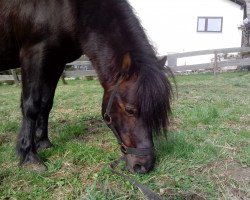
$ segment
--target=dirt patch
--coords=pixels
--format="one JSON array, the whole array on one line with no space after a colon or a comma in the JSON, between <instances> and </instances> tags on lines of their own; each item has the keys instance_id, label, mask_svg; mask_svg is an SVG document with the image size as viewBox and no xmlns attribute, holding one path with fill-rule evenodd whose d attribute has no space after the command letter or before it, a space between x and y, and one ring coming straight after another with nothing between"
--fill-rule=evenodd
<instances>
[{"instance_id":1,"label":"dirt patch","mask_svg":"<svg viewBox=\"0 0 250 200\"><path fill-rule=\"evenodd\" d=\"M230 161L232 162L230 162L226 163L226 165L217 171L221 174L221 175L226 176L237 181L246 182L246 183L250 183L250 169L249 167L245 167L243 168L239 163Z\"/></svg>"},{"instance_id":2,"label":"dirt patch","mask_svg":"<svg viewBox=\"0 0 250 200\"><path fill-rule=\"evenodd\" d=\"M5 143L9 143L11 141L11 137L7 135L0 135L0 146L4 144Z\"/></svg>"},{"instance_id":3,"label":"dirt patch","mask_svg":"<svg viewBox=\"0 0 250 200\"><path fill-rule=\"evenodd\" d=\"M52 196L54 200L62 200L67 199L68 196L74 192L74 188L72 186L68 185L66 186L61 186L54 189Z\"/></svg>"},{"instance_id":4,"label":"dirt patch","mask_svg":"<svg viewBox=\"0 0 250 200\"><path fill-rule=\"evenodd\" d=\"M58 107L57 112L65 114L71 113L75 110L72 109L60 108L59 108Z\"/></svg>"},{"instance_id":5,"label":"dirt patch","mask_svg":"<svg viewBox=\"0 0 250 200\"><path fill-rule=\"evenodd\" d=\"M250 131L250 114L246 115L244 115L240 117L240 121L239 121L240 123L235 122L231 121L229 122L225 122L225 126L231 128L235 129L236 130L243 130Z\"/></svg>"},{"instance_id":6,"label":"dirt patch","mask_svg":"<svg viewBox=\"0 0 250 200\"><path fill-rule=\"evenodd\" d=\"M249 200L250 198L250 197L247 193L247 192L244 191L237 188L233 188L228 191L228 195L230 199L231 200Z\"/></svg>"},{"instance_id":7,"label":"dirt patch","mask_svg":"<svg viewBox=\"0 0 250 200\"><path fill-rule=\"evenodd\" d=\"M239 163L233 160L223 160L225 161L221 161L213 163L212 163L198 170L200 174L201 173L207 176L217 185L222 197L227 199L228 198L234 200L245 200L250 199L249 189L250 185L250 167L246 166L243 166Z\"/></svg>"},{"instance_id":8,"label":"dirt patch","mask_svg":"<svg viewBox=\"0 0 250 200\"><path fill-rule=\"evenodd\" d=\"M244 123L247 122L245 123L250 122L250 114L246 114L248 115L242 115L244 116L240 117L240 121Z\"/></svg>"},{"instance_id":9,"label":"dirt patch","mask_svg":"<svg viewBox=\"0 0 250 200\"><path fill-rule=\"evenodd\" d=\"M179 128L182 122L181 123L181 119L177 118L171 118L170 120L169 127L169 131L174 131L179 130Z\"/></svg>"},{"instance_id":10,"label":"dirt patch","mask_svg":"<svg viewBox=\"0 0 250 200\"><path fill-rule=\"evenodd\" d=\"M11 179L9 178L13 176L13 175L12 171L8 169L12 168L13 170L12 166L6 165L0 165L0 170L1 168L0 173L0 186L6 184L4 183L6 178L6 180ZM1 200L1 196L0 194L0 198Z\"/></svg>"},{"instance_id":11,"label":"dirt patch","mask_svg":"<svg viewBox=\"0 0 250 200\"><path fill-rule=\"evenodd\" d=\"M80 135L76 135L75 138L76 139L79 141L79 140L83 140L85 142L91 141L92 140L94 136L92 135L101 133L101 130L105 125L102 119L89 119L84 122L86 127L84 130L84 132L87 134Z\"/></svg>"},{"instance_id":12,"label":"dirt patch","mask_svg":"<svg viewBox=\"0 0 250 200\"><path fill-rule=\"evenodd\" d=\"M244 167L240 164L235 161L231 160L226 160L228 161L221 161L207 166L201 170L203 174L204 173L215 174L220 177L226 177L229 179L231 179L242 182L250 183L250 168L246 166L247 167Z\"/></svg>"},{"instance_id":13,"label":"dirt patch","mask_svg":"<svg viewBox=\"0 0 250 200\"><path fill-rule=\"evenodd\" d=\"M93 129L101 127L104 125L104 121L101 119L89 119L91 120L86 120L85 122L87 126L87 130L91 132L92 130Z\"/></svg>"},{"instance_id":14,"label":"dirt patch","mask_svg":"<svg viewBox=\"0 0 250 200\"><path fill-rule=\"evenodd\" d=\"M175 190L169 189L165 189L163 190L164 189L160 190L160 192L161 196L165 198L165 199L172 200L176 199L191 200L206 200L206 198L199 194L191 192L185 193L180 193L173 191Z\"/></svg>"},{"instance_id":15,"label":"dirt patch","mask_svg":"<svg viewBox=\"0 0 250 200\"><path fill-rule=\"evenodd\" d=\"M93 166L83 166L82 169L79 170L81 179L83 184L87 186L92 185L95 179L97 179L98 175L101 171L106 165L106 163L102 162L98 163L97 165Z\"/></svg>"}]
</instances>

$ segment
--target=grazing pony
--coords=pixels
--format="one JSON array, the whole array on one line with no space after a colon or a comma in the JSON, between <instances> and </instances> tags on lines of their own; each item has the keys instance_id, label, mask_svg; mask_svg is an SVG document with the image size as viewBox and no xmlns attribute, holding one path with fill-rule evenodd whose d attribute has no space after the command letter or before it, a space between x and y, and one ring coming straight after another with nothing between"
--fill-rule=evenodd
<instances>
[{"instance_id":1,"label":"grazing pony","mask_svg":"<svg viewBox=\"0 0 250 200\"><path fill-rule=\"evenodd\" d=\"M54 93L59 79L64 69L65 64L74 60L85 54L89 57L97 73L104 91L102 107L102 114L105 121L112 130L117 138L129 169L139 173L146 173L154 167L155 159L153 140L153 132L159 132L167 126L170 109L171 86L163 70L165 60L159 61L143 29L130 6L126 0L0 0L0 70L4 70L21 67L22 79L22 93L21 97L22 123L17 142L17 150L20 157L20 166L37 171L45 171L46 167L41 158L37 155L38 150L53 146L48 137L48 117L53 104Z\"/></svg>"}]
</instances>

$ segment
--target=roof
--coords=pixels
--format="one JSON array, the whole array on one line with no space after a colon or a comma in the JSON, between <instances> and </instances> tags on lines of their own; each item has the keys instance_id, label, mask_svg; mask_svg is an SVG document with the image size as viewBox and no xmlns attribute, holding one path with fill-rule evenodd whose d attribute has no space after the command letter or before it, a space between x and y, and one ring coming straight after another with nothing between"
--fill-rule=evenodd
<instances>
[{"instance_id":1,"label":"roof","mask_svg":"<svg viewBox=\"0 0 250 200\"><path fill-rule=\"evenodd\" d=\"M236 3L242 6L245 6L246 4L247 3L243 0L229 0Z\"/></svg>"},{"instance_id":2,"label":"roof","mask_svg":"<svg viewBox=\"0 0 250 200\"><path fill-rule=\"evenodd\" d=\"M244 20L247 16L247 6L245 0L229 0L231 1L238 4L238 5L242 6L242 7L244 10Z\"/></svg>"}]
</instances>

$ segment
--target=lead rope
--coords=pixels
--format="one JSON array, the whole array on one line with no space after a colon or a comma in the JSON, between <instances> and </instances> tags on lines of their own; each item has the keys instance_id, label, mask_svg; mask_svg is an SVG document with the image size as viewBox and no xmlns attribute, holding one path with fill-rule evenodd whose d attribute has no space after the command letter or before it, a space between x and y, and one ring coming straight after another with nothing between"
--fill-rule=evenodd
<instances>
[{"instance_id":1,"label":"lead rope","mask_svg":"<svg viewBox=\"0 0 250 200\"><path fill-rule=\"evenodd\" d=\"M124 160L122 155L120 158L114 161L110 164L111 172L119 176L124 178L125 180L129 181L132 185L140 190L142 194L143 194L148 198L146 199L153 200L162 200L158 195L148 188L136 180L129 176L124 174L117 171L116 168L120 162L120 161Z\"/></svg>"}]
</instances>

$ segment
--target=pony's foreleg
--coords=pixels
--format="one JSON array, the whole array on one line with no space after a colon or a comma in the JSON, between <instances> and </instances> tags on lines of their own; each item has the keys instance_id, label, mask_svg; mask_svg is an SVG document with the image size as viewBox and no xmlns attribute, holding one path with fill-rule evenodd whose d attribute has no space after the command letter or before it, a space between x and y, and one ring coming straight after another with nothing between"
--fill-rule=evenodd
<instances>
[{"instance_id":1,"label":"pony's foreleg","mask_svg":"<svg viewBox=\"0 0 250 200\"><path fill-rule=\"evenodd\" d=\"M18 137L17 144L17 150L20 156L20 165L30 170L39 171L44 171L47 169L45 165L42 161L37 154L35 143L35 139L36 123L38 117L41 110L41 99L42 87L43 67L43 44L42 44L20 50L20 58L22 74L22 95L21 99L22 119L22 126Z\"/></svg>"}]
</instances>

